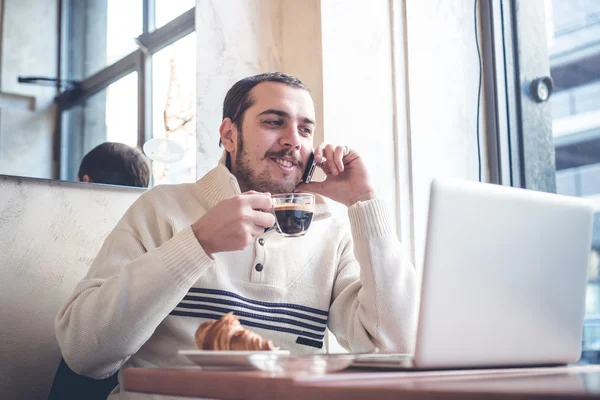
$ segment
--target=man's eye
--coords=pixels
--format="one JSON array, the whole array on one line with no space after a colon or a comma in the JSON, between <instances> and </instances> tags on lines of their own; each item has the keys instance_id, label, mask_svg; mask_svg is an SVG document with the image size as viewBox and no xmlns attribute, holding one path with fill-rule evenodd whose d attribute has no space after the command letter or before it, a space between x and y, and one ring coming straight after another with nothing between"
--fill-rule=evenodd
<instances>
[{"instance_id":1,"label":"man's eye","mask_svg":"<svg viewBox=\"0 0 600 400\"><path fill-rule=\"evenodd\" d=\"M281 120L269 120L265 121L266 124L275 126L279 126L283 125L283 121Z\"/></svg>"},{"instance_id":2,"label":"man's eye","mask_svg":"<svg viewBox=\"0 0 600 400\"><path fill-rule=\"evenodd\" d=\"M308 135L312 135L312 129L310 128L301 128L301 132Z\"/></svg>"}]
</instances>

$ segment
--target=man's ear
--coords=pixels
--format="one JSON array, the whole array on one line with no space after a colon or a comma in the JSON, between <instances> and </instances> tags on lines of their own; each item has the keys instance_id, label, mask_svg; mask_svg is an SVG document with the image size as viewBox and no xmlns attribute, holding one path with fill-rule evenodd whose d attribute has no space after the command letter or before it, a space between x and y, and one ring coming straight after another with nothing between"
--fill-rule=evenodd
<instances>
[{"instance_id":1,"label":"man's ear","mask_svg":"<svg viewBox=\"0 0 600 400\"><path fill-rule=\"evenodd\" d=\"M221 141L225 149L230 153L234 152L235 149L237 130L233 121L229 118L225 118L222 122L220 128L220 133Z\"/></svg>"},{"instance_id":2,"label":"man's ear","mask_svg":"<svg viewBox=\"0 0 600 400\"><path fill-rule=\"evenodd\" d=\"M82 181L87 183L91 183L94 181L88 176L90 175L84 174L82 178Z\"/></svg>"}]
</instances>

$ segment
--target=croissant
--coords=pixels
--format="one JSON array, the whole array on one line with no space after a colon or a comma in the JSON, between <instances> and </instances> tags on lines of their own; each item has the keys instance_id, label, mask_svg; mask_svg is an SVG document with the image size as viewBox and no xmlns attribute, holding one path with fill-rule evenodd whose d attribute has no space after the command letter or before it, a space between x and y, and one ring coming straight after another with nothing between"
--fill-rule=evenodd
<instances>
[{"instance_id":1,"label":"croissant","mask_svg":"<svg viewBox=\"0 0 600 400\"><path fill-rule=\"evenodd\" d=\"M199 349L206 350L274 350L273 343L269 340L264 339L259 335L242 327L237 317L233 315L233 312L230 312L216 321L208 321L201 324L196 331L195 336L196 345Z\"/></svg>"}]
</instances>

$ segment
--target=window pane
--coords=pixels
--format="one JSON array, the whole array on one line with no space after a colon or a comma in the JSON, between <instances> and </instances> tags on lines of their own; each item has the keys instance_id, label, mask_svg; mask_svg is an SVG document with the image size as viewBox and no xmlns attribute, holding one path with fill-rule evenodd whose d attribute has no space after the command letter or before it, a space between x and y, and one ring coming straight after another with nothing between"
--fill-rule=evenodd
<instances>
[{"instance_id":1,"label":"window pane","mask_svg":"<svg viewBox=\"0 0 600 400\"><path fill-rule=\"evenodd\" d=\"M194 32L153 55L153 138L166 138L176 141L185 149L185 155L182 161L169 164L153 161L153 170L154 184L188 182L196 181L196 140L195 117L196 36Z\"/></svg>"},{"instance_id":2,"label":"window pane","mask_svg":"<svg viewBox=\"0 0 600 400\"><path fill-rule=\"evenodd\" d=\"M195 0L155 0L155 22L156 28L159 28L195 6Z\"/></svg>"},{"instance_id":3,"label":"window pane","mask_svg":"<svg viewBox=\"0 0 600 400\"><path fill-rule=\"evenodd\" d=\"M135 39L142 34L143 26L142 22L143 16L143 4L142 0L108 0L108 12L107 43L106 52L107 60L106 65L111 64L138 48Z\"/></svg>"},{"instance_id":4,"label":"window pane","mask_svg":"<svg viewBox=\"0 0 600 400\"><path fill-rule=\"evenodd\" d=\"M137 148L137 72L128 75L86 100L84 105L75 107L69 110L63 118L63 127L66 131L63 157L64 165L61 169L61 179L76 180L80 162L84 155L98 145L107 141L124 143Z\"/></svg>"},{"instance_id":5,"label":"window pane","mask_svg":"<svg viewBox=\"0 0 600 400\"><path fill-rule=\"evenodd\" d=\"M135 38L142 34L142 0L95 0L71 2L71 18L67 21L68 41L68 76L72 79L80 80L90 76L137 49Z\"/></svg>"},{"instance_id":6,"label":"window pane","mask_svg":"<svg viewBox=\"0 0 600 400\"><path fill-rule=\"evenodd\" d=\"M105 119L106 127L106 141L119 142L127 144L134 147L138 145L138 140L137 124L138 120L137 109L137 98L138 94L137 81L137 72L134 72L112 84L106 89L106 115Z\"/></svg>"},{"instance_id":7,"label":"window pane","mask_svg":"<svg viewBox=\"0 0 600 400\"><path fill-rule=\"evenodd\" d=\"M550 100L552 108L554 142L556 153L556 177L558 193L574 196L589 198L597 204L598 211L596 221L600 221L600 49L597 38L600 37L600 1L574 1L546 0L548 39L551 72L554 83L554 93ZM586 302L586 325L584 329L583 361L600 363L600 278L598 274L600 259L600 225L596 222L594 232L589 269L589 281Z\"/></svg>"}]
</instances>

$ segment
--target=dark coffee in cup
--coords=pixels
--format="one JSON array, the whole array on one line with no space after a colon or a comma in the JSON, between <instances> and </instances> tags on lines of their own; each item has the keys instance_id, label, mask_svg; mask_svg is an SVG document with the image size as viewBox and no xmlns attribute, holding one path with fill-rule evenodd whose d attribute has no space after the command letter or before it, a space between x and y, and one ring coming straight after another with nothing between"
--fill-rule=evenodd
<instances>
[{"instance_id":1,"label":"dark coffee in cup","mask_svg":"<svg viewBox=\"0 0 600 400\"><path fill-rule=\"evenodd\" d=\"M280 233L297 236L303 234L309 227L311 223L313 215L313 207L305 204L283 203L284 204L279 204L274 207L274 211L277 221L277 226Z\"/></svg>"}]
</instances>

